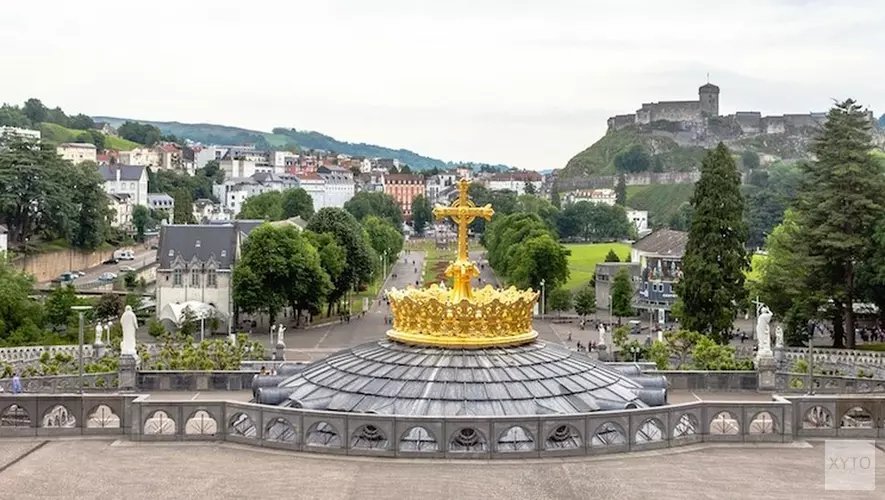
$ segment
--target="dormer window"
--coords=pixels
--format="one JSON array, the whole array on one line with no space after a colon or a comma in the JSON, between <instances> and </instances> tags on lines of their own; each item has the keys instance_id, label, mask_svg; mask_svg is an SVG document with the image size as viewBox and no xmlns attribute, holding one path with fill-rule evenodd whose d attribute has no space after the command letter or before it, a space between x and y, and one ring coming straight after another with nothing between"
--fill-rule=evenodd
<instances>
[{"instance_id":1,"label":"dormer window","mask_svg":"<svg viewBox=\"0 0 885 500\"><path fill-rule=\"evenodd\" d=\"M174 256L174 250L172 249L170 249L168 253L169 258Z\"/></svg>"},{"instance_id":2,"label":"dormer window","mask_svg":"<svg viewBox=\"0 0 885 500\"><path fill-rule=\"evenodd\" d=\"M221 252L220 254L222 258L224 258L228 255L227 254L226 250L221 250Z\"/></svg>"},{"instance_id":3,"label":"dormer window","mask_svg":"<svg viewBox=\"0 0 885 500\"><path fill-rule=\"evenodd\" d=\"M195 245L196 248L200 248L201 244L200 240L196 240Z\"/></svg>"}]
</instances>

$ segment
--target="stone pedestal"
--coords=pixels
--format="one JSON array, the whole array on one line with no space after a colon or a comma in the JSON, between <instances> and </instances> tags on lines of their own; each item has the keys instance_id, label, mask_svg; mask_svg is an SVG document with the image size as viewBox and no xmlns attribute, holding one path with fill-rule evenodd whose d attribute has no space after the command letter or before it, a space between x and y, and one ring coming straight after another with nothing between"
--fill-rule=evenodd
<instances>
[{"instance_id":1,"label":"stone pedestal","mask_svg":"<svg viewBox=\"0 0 885 500\"><path fill-rule=\"evenodd\" d=\"M776 366L780 368L784 363L784 350L783 346L778 346L780 347L775 347L774 352L774 357L776 362Z\"/></svg>"},{"instance_id":2,"label":"stone pedestal","mask_svg":"<svg viewBox=\"0 0 885 500\"><path fill-rule=\"evenodd\" d=\"M136 388L137 368L138 360L136 356L130 355L121 355L119 363L118 386L119 389L125 391L134 391Z\"/></svg>"},{"instance_id":3,"label":"stone pedestal","mask_svg":"<svg viewBox=\"0 0 885 500\"><path fill-rule=\"evenodd\" d=\"M607 345L597 345L596 349L598 356L598 360L605 362L611 361L611 355L612 353L608 351Z\"/></svg>"},{"instance_id":4,"label":"stone pedestal","mask_svg":"<svg viewBox=\"0 0 885 500\"><path fill-rule=\"evenodd\" d=\"M285 361L285 356L284 352L286 347L284 343L278 342L275 347L274 356L275 361Z\"/></svg>"},{"instance_id":5,"label":"stone pedestal","mask_svg":"<svg viewBox=\"0 0 885 500\"><path fill-rule=\"evenodd\" d=\"M100 342L96 342L93 346L93 359L99 359L105 356L106 351L106 347L104 343Z\"/></svg>"},{"instance_id":6,"label":"stone pedestal","mask_svg":"<svg viewBox=\"0 0 885 500\"><path fill-rule=\"evenodd\" d=\"M760 391L775 391L776 379L775 375L777 366L777 362L773 356L770 355L758 357L756 361L757 381L757 389Z\"/></svg>"}]
</instances>

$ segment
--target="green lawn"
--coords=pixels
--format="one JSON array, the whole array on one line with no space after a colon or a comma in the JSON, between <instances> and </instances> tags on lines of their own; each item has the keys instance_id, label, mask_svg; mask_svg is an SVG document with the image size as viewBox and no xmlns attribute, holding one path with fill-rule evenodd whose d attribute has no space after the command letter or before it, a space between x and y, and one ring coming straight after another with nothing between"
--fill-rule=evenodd
<instances>
[{"instance_id":1,"label":"green lawn","mask_svg":"<svg viewBox=\"0 0 885 500\"><path fill-rule=\"evenodd\" d=\"M75 142L80 135L88 132L84 130L66 128L54 123L40 123L40 129L43 139L56 143ZM120 151L129 151L142 145L119 137L105 136L105 148Z\"/></svg>"},{"instance_id":2,"label":"green lawn","mask_svg":"<svg viewBox=\"0 0 885 500\"><path fill-rule=\"evenodd\" d=\"M667 184L647 185L627 186L627 206L635 209L648 211L651 219L663 222L669 221L672 216L677 213L681 205L689 201L694 192L694 184L685 183L681 184Z\"/></svg>"},{"instance_id":3,"label":"green lawn","mask_svg":"<svg viewBox=\"0 0 885 500\"><path fill-rule=\"evenodd\" d=\"M576 289L588 283L592 277L597 264L604 261L605 257L610 250L614 250L617 255L624 261L630 256L630 245L621 243L601 243L599 244L569 244L565 246L571 250L569 258L570 277L565 287L569 289Z\"/></svg>"}]
</instances>

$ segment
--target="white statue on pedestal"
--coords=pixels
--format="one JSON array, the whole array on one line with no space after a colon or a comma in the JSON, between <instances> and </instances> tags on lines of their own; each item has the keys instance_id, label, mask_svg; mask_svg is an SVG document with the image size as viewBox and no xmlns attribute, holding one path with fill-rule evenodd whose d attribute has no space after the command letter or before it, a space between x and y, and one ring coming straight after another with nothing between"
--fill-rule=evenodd
<instances>
[{"instance_id":1,"label":"white statue on pedestal","mask_svg":"<svg viewBox=\"0 0 885 500\"><path fill-rule=\"evenodd\" d=\"M769 324L772 317L772 313L766 305L760 303L758 311L758 316L756 328L757 346L758 346L756 359L763 357L772 357L770 332L770 328Z\"/></svg>"},{"instance_id":2,"label":"white statue on pedestal","mask_svg":"<svg viewBox=\"0 0 885 500\"><path fill-rule=\"evenodd\" d=\"M275 342L274 341L277 327L276 325L272 325L270 329L270 337L271 345L274 345Z\"/></svg>"},{"instance_id":3,"label":"white statue on pedestal","mask_svg":"<svg viewBox=\"0 0 885 500\"><path fill-rule=\"evenodd\" d=\"M445 281L440 281L439 288L442 290L446 290L446 286Z\"/></svg>"},{"instance_id":4,"label":"white statue on pedestal","mask_svg":"<svg viewBox=\"0 0 885 500\"><path fill-rule=\"evenodd\" d=\"M96 323L95 328L95 339L94 341L95 345L102 345L103 343L103 337L104 335L102 325L101 323Z\"/></svg>"},{"instance_id":5,"label":"white statue on pedestal","mask_svg":"<svg viewBox=\"0 0 885 500\"><path fill-rule=\"evenodd\" d=\"M136 331L138 327L138 324L136 316L132 309L132 307L127 305L123 314L120 319L122 330L121 355L125 356L129 355L133 356L137 356L136 349Z\"/></svg>"},{"instance_id":6,"label":"white statue on pedestal","mask_svg":"<svg viewBox=\"0 0 885 500\"><path fill-rule=\"evenodd\" d=\"M104 325L104 330L105 336L107 340L106 343L111 346L111 334L110 334L112 326L113 326L113 322L109 321Z\"/></svg>"},{"instance_id":7,"label":"white statue on pedestal","mask_svg":"<svg viewBox=\"0 0 885 500\"><path fill-rule=\"evenodd\" d=\"M659 329L657 332L657 341L663 343L664 341L664 334L663 330Z\"/></svg>"},{"instance_id":8,"label":"white statue on pedestal","mask_svg":"<svg viewBox=\"0 0 885 500\"><path fill-rule=\"evenodd\" d=\"M784 348L784 332L781 326L777 325L775 332L775 348Z\"/></svg>"},{"instance_id":9,"label":"white statue on pedestal","mask_svg":"<svg viewBox=\"0 0 885 500\"><path fill-rule=\"evenodd\" d=\"M286 327L282 324L279 324L277 330L277 343L280 344L284 344L284 332L286 331Z\"/></svg>"},{"instance_id":10,"label":"white statue on pedestal","mask_svg":"<svg viewBox=\"0 0 885 500\"><path fill-rule=\"evenodd\" d=\"M600 324L598 328L599 336L598 346L599 345L606 345L606 330L604 325Z\"/></svg>"}]
</instances>

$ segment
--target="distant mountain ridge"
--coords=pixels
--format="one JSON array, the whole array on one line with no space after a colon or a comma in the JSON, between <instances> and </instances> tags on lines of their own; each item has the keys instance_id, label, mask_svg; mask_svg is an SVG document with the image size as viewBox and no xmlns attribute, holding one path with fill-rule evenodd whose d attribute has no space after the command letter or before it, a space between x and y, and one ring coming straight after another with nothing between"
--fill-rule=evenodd
<instances>
[{"instance_id":1,"label":"distant mountain ridge","mask_svg":"<svg viewBox=\"0 0 885 500\"><path fill-rule=\"evenodd\" d=\"M163 133L205 144L237 144L254 143L258 148L273 149L282 149L296 147L303 149L314 149L330 151L351 156L362 156L370 158L392 158L408 165L414 170L445 169L461 164L424 156L406 149L394 149L370 144L345 142L315 131L301 131L294 129L274 128L271 133L223 125L200 123L193 124L174 122L153 121L104 116L93 116L95 122L105 122L114 127L118 127L127 121L153 125L159 128Z\"/></svg>"}]
</instances>

